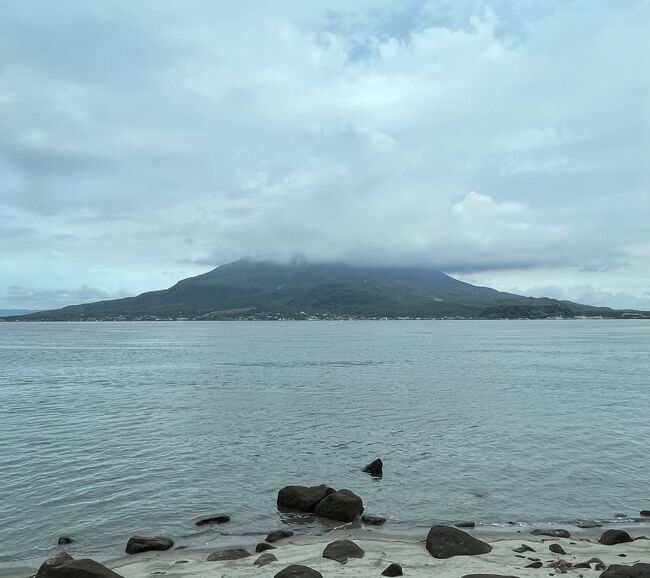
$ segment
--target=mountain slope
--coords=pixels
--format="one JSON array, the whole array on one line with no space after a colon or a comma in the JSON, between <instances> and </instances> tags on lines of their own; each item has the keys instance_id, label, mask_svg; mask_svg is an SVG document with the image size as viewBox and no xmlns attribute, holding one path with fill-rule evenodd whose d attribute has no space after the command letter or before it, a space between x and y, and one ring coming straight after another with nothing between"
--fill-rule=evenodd
<instances>
[{"instance_id":1,"label":"mountain slope","mask_svg":"<svg viewBox=\"0 0 650 578\"><path fill-rule=\"evenodd\" d=\"M68 320L167 318L217 319L232 318L290 318L347 316L358 317L410 317L433 318L455 316L478 318L539 318L581 315L601 315L605 317L621 317L624 312L543 298L523 297L465 283L436 270L411 267L355 267L339 264L296 264L286 265L242 260L221 266L207 273L182 280L169 289L144 293L136 297L70 306L57 310L34 313L12 320Z\"/></svg>"}]
</instances>

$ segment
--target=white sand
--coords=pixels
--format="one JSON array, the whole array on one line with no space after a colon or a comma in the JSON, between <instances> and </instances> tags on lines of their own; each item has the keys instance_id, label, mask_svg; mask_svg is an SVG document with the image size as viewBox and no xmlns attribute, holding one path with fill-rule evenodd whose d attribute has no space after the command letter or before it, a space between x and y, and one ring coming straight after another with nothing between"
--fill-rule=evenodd
<instances>
[{"instance_id":1,"label":"white sand","mask_svg":"<svg viewBox=\"0 0 650 578\"><path fill-rule=\"evenodd\" d=\"M560 539L511 534L488 537L477 532L472 534L490 543L494 548L489 554L477 556L462 556L441 560L433 558L425 549L423 536L421 541L400 539L368 537L340 531L313 538L296 537L279 542L272 552L279 560L262 567L252 565L259 555L254 552L254 548L246 548L253 556L234 561L208 562L206 558L211 551L181 550L134 555L107 564L125 578L140 578L160 576L167 578L218 578L271 577L290 564L302 564L318 570L324 577L375 578L392 562L400 563L406 577L421 578L458 578L469 573L485 573L517 576L521 578L543 578L556 571L546 567L549 562L561 559L574 563L585 561L593 557L600 558L606 565L642 562L650 563L650 541L642 540L611 546L600 545L592 535ZM348 537L366 551L364 559L352 559L345 565L322 557L323 550L329 542ZM539 569L523 568L532 560L517 558L513 549L525 543L537 551L522 554L543 561L545 566ZM569 570L567 576L595 578L602 572L592 569ZM549 551L548 546L553 543L559 543L568 554L560 556ZM633 537L641 533L631 533Z\"/></svg>"}]
</instances>

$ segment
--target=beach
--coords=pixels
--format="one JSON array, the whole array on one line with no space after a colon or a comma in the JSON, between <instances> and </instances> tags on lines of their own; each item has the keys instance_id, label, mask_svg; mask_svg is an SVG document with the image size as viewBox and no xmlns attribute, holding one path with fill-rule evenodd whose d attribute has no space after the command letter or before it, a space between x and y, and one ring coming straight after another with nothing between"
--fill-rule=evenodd
<instances>
[{"instance_id":1,"label":"beach","mask_svg":"<svg viewBox=\"0 0 650 578\"><path fill-rule=\"evenodd\" d=\"M611 545L599 544L598 539L607 528L580 530L570 529L571 537L565 538L532 535L524 530L494 533L468 530L468 534L488 543L493 548L489 553L478 555L461 555L443 559L434 558L425 547L426 534L419 539L386 535L375 531L351 530L336 530L320 536L291 536L274 544L275 548L262 553L256 553L250 537L240 545L251 555L236 560L208 561L208 555L220 549L174 549L162 552L145 552L106 562L106 566L124 578L142 578L154 576L195 578L273 576L290 565L303 565L318 571L325 578L329 576L362 578L379 576L391 563L399 564L405 576L420 578L435 576L442 578L460 578L469 574L487 574L528 578L566 573L586 578L600 576L605 568L615 564L630 565L637 563L650 563L650 541L644 538L642 532L650 528L627 529L633 541ZM363 558L350 558L346 564L322 557L326 545L338 540L351 540L364 551ZM260 567L254 564L259 557L270 553L278 559ZM548 549L552 544L559 545L566 554L559 554ZM591 560L589 567L573 567ZM531 549L519 553L523 544ZM32 574L21 573L19 578L26 578Z\"/></svg>"}]
</instances>

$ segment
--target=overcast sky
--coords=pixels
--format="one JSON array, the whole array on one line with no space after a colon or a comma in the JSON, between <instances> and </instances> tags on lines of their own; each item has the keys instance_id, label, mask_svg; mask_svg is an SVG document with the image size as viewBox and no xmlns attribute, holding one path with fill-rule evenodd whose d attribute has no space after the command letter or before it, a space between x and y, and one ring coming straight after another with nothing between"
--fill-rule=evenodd
<instances>
[{"instance_id":1,"label":"overcast sky","mask_svg":"<svg viewBox=\"0 0 650 578\"><path fill-rule=\"evenodd\" d=\"M566 298L593 304L650 309L649 43L650 2L633 0L464 0L192 1L28 0L5 4L0 21L0 308L47 308L158 289L238 258L331 260L368 264L427 264L468 281L518 293Z\"/></svg>"}]
</instances>

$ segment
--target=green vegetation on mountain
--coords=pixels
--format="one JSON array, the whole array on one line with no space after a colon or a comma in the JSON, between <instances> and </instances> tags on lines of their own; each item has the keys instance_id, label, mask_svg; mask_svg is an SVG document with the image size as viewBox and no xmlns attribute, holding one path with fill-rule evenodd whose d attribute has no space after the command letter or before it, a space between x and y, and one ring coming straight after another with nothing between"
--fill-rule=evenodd
<instances>
[{"instance_id":1,"label":"green vegetation on mountain","mask_svg":"<svg viewBox=\"0 0 650 578\"><path fill-rule=\"evenodd\" d=\"M169 289L144 293L136 297L69 306L57 310L40 312L12 319L22 320L206 319L348 318L480 318L489 319L512 318L539 319L553 317L595 316L612 317L635 316L638 312L624 311L594 307L546 298L531 298L471 285L434 270L414 267L355 267L339 264L311 264L299 263L287 265L241 260L217 268L207 273L182 280Z\"/></svg>"}]
</instances>

